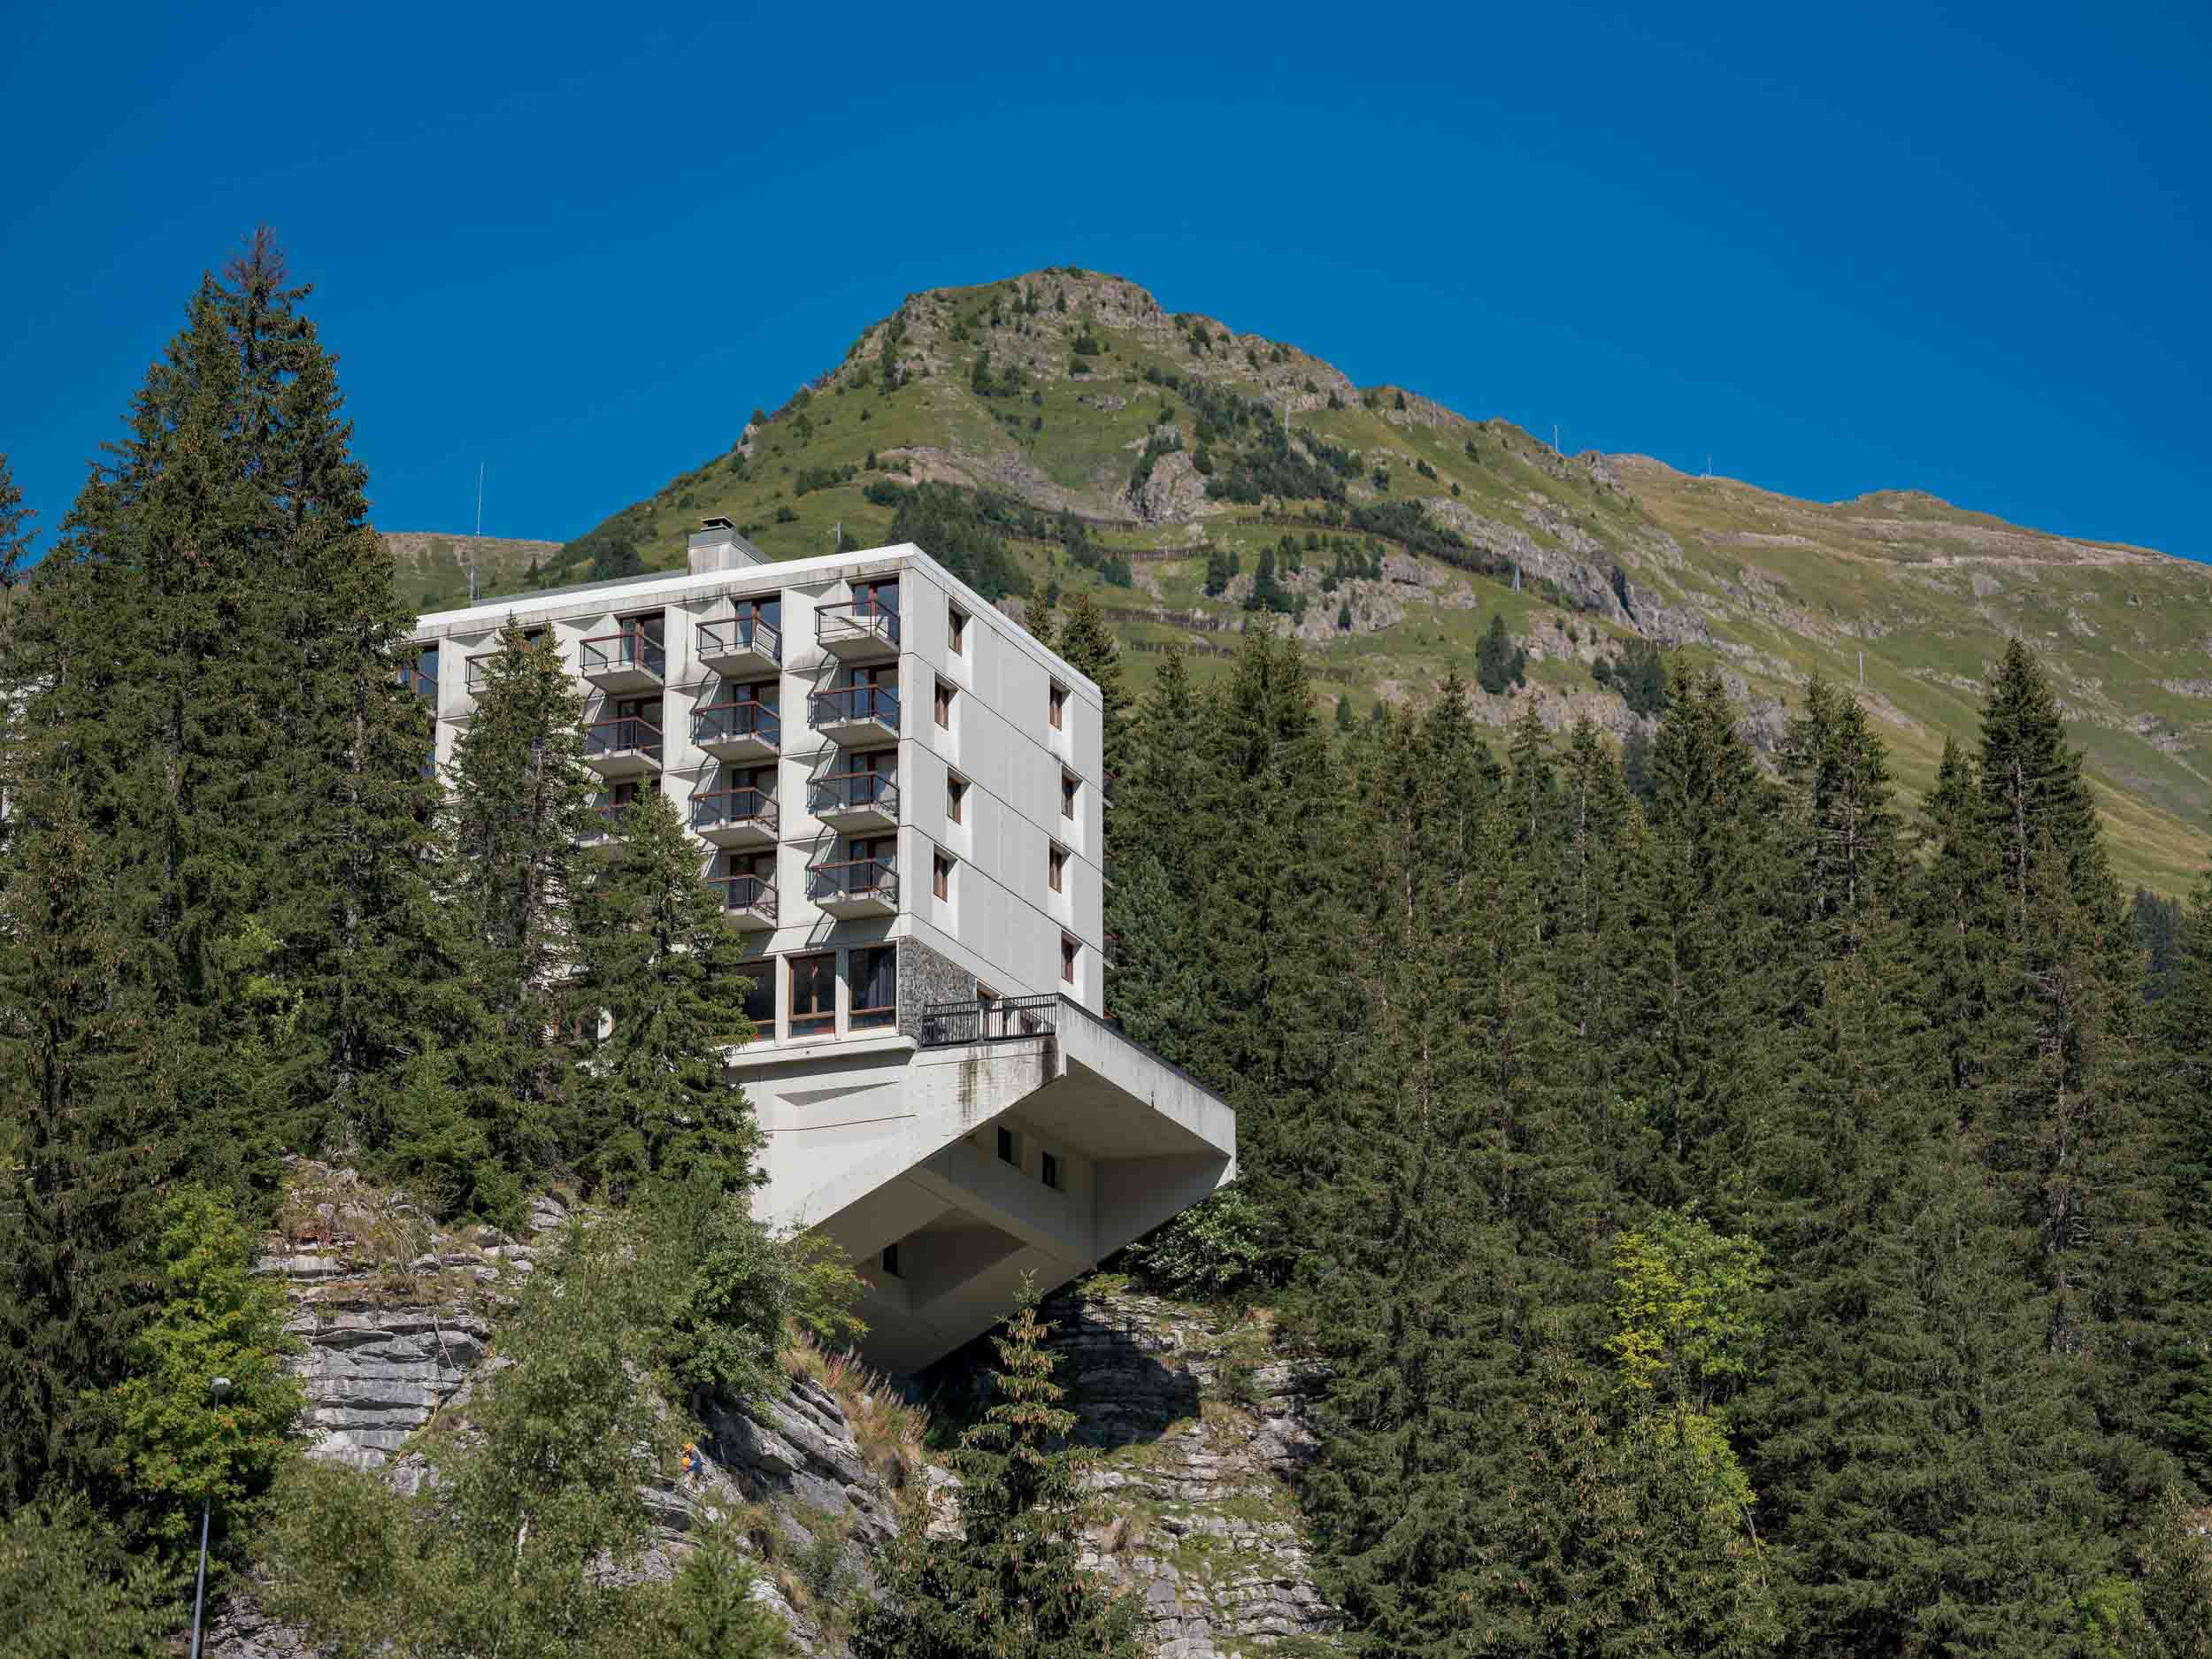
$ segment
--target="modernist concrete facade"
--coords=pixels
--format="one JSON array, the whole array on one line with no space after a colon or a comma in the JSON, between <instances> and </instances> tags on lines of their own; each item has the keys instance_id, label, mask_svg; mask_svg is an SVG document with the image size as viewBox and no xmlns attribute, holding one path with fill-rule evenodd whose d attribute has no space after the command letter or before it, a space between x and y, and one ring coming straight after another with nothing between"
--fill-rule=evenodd
<instances>
[{"instance_id":1,"label":"modernist concrete facade","mask_svg":"<svg viewBox=\"0 0 2212 1659\"><path fill-rule=\"evenodd\" d=\"M776 1223L819 1228L850 1251L869 1280L867 1358L888 1371L912 1371L990 1326L1026 1271L1048 1289L1211 1192L1233 1173L1234 1118L1218 1098L1122 1036L1102 1017L1100 699L1097 687L914 546L772 563L718 520L692 539L690 572L517 596L419 618L417 687L434 703L441 766L472 715L482 665L509 625L548 632L588 691L587 751L611 813L647 788L669 794L699 837L702 866L757 968L751 1009L759 1040L730 1058L768 1136L762 1213Z\"/></svg>"}]
</instances>

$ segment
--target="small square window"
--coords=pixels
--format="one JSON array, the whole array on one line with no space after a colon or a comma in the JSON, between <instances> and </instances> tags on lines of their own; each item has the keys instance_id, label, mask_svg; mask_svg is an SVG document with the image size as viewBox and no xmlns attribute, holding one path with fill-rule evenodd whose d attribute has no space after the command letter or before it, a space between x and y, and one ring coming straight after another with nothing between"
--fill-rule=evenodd
<instances>
[{"instance_id":1,"label":"small square window","mask_svg":"<svg viewBox=\"0 0 2212 1659\"><path fill-rule=\"evenodd\" d=\"M1000 1161L1018 1167L1020 1161L1019 1136L1009 1128L1002 1126L996 1130L996 1155Z\"/></svg>"},{"instance_id":2,"label":"small square window","mask_svg":"<svg viewBox=\"0 0 2212 1659\"><path fill-rule=\"evenodd\" d=\"M1062 1172L1060 1160L1056 1155L1047 1152L1041 1155L1041 1178L1043 1185L1057 1191L1062 1187Z\"/></svg>"},{"instance_id":3,"label":"small square window","mask_svg":"<svg viewBox=\"0 0 2212 1659\"><path fill-rule=\"evenodd\" d=\"M1079 941L1071 936L1063 935L1061 945L1061 977L1063 981L1071 985L1076 982L1078 960L1080 947Z\"/></svg>"},{"instance_id":4,"label":"small square window","mask_svg":"<svg viewBox=\"0 0 2212 1659\"><path fill-rule=\"evenodd\" d=\"M957 608L948 606L948 624L949 649L952 654L958 655L964 653L964 634L968 620L967 615Z\"/></svg>"},{"instance_id":5,"label":"small square window","mask_svg":"<svg viewBox=\"0 0 2212 1659\"><path fill-rule=\"evenodd\" d=\"M1061 783L1061 810L1064 818L1072 820L1077 817L1076 808L1079 786L1079 780L1071 774L1064 772Z\"/></svg>"},{"instance_id":6,"label":"small square window","mask_svg":"<svg viewBox=\"0 0 2212 1659\"><path fill-rule=\"evenodd\" d=\"M936 899L949 901L954 860L949 855L940 852L934 855L933 864L933 889Z\"/></svg>"},{"instance_id":7,"label":"small square window","mask_svg":"<svg viewBox=\"0 0 2212 1659\"><path fill-rule=\"evenodd\" d=\"M949 775L947 788L947 817L949 822L956 824L964 821L964 797L968 787L966 780L955 775Z\"/></svg>"},{"instance_id":8,"label":"small square window","mask_svg":"<svg viewBox=\"0 0 2212 1659\"><path fill-rule=\"evenodd\" d=\"M1048 856L1048 877L1049 889L1056 893L1064 891L1064 868L1068 856L1064 849L1056 846L1050 846Z\"/></svg>"},{"instance_id":9,"label":"small square window","mask_svg":"<svg viewBox=\"0 0 2212 1659\"><path fill-rule=\"evenodd\" d=\"M881 1265L883 1272L892 1277L902 1277L899 1261L899 1246L896 1241L885 1246L881 1253Z\"/></svg>"},{"instance_id":10,"label":"small square window","mask_svg":"<svg viewBox=\"0 0 2212 1659\"><path fill-rule=\"evenodd\" d=\"M1048 693L1048 724L1055 730L1064 729L1064 709L1067 695L1065 687L1055 683L1050 686Z\"/></svg>"},{"instance_id":11,"label":"small square window","mask_svg":"<svg viewBox=\"0 0 2212 1659\"><path fill-rule=\"evenodd\" d=\"M934 691L934 710L935 723L941 727L949 727L955 688L947 682L941 680L936 682Z\"/></svg>"}]
</instances>

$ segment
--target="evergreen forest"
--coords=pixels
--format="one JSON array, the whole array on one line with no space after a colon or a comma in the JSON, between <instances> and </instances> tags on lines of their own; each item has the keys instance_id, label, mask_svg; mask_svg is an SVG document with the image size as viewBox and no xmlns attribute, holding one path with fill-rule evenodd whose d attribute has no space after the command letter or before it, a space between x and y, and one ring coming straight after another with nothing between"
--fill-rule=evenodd
<instances>
[{"instance_id":1,"label":"evergreen forest","mask_svg":"<svg viewBox=\"0 0 2212 1659\"><path fill-rule=\"evenodd\" d=\"M2206 1659L2212 1634L2212 881L2177 911L2122 890L2050 684L2019 641L1987 669L1978 727L1952 733L1933 792L1907 810L1870 722L1847 689L1813 680L1768 765L1715 668L1640 650L1617 665L1656 719L1632 755L1525 714L1499 743L1474 722L1465 686L1363 718L1316 695L1304 657L1258 605L1227 674L1202 689L1174 657L1132 698L1106 618L1084 595L1029 622L1105 693L1110 1016L1237 1109L1240 1177L1118 1264L1173 1294L1274 1310L1276 1340L1322 1376L1299 1504L1319 1577L1361 1658L1961 1655ZM265 233L199 286L42 558L0 466L0 1655L177 1652L204 1514L218 1595L257 1568L332 1653L451 1655L772 1654L783 1640L749 1599L738 1542L710 1533L669 1580L636 1574L650 1527L636 1491L706 1398L760 1393L795 1329L837 1342L851 1271L751 1219L762 1137L718 1056L748 1034L739 958L674 808L657 795L604 823L592 812L576 689L552 651L511 629L447 776L430 774L431 728L331 356ZM505 1225L557 1182L603 1219L568 1230L511 1316L479 1428L419 1494L304 1460L279 1292L251 1271L295 1156L342 1159L444 1218ZM1135 1655L1133 1611L1082 1569L1087 1472L1027 1300L997 1338L995 1402L959 1440L964 1532L909 1526L851 1638L867 1659ZM1494 691L1521 679L1502 633L1471 668Z\"/></svg>"}]
</instances>

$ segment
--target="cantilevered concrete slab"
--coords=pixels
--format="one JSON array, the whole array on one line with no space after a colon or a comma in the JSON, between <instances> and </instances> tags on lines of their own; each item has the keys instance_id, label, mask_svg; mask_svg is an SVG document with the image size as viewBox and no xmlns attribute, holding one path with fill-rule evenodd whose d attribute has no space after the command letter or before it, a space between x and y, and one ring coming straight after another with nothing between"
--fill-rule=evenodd
<instances>
[{"instance_id":1,"label":"cantilevered concrete slab","mask_svg":"<svg viewBox=\"0 0 2212 1659\"><path fill-rule=\"evenodd\" d=\"M774 1221L818 1228L849 1251L873 1286L859 1310L871 1326L863 1356L887 1371L911 1372L987 1330L1007 1313L1025 1273L1047 1290L1064 1283L1217 1188L1234 1174L1234 1116L1218 1097L1069 1000L1032 999L1031 1031L962 1042L956 1029L887 1061L879 1087L849 1094L810 1130L804 1076L748 1080L757 1099L772 1092L771 1169L805 1170L806 1182L772 1181Z\"/></svg>"}]
</instances>

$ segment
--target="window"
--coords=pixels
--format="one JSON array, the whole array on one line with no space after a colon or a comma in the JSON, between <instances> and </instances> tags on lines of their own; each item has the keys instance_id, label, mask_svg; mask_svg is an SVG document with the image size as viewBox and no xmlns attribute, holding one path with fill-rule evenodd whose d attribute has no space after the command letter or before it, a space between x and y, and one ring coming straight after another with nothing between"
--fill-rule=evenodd
<instances>
[{"instance_id":1,"label":"window","mask_svg":"<svg viewBox=\"0 0 2212 1659\"><path fill-rule=\"evenodd\" d=\"M1079 944L1073 937L1063 934L1061 944L1061 977L1064 982L1072 985L1077 982L1077 969Z\"/></svg>"},{"instance_id":2,"label":"window","mask_svg":"<svg viewBox=\"0 0 2212 1659\"><path fill-rule=\"evenodd\" d=\"M899 1263L899 1245L895 1241L885 1246L881 1254L881 1265L883 1272L892 1277L902 1277Z\"/></svg>"},{"instance_id":3,"label":"window","mask_svg":"<svg viewBox=\"0 0 2212 1659\"><path fill-rule=\"evenodd\" d=\"M833 952L788 957L790 986L790 1033L795 1037L833 1033L835 1026L836 988L835 959Z\"/></svg>"},{"instance_id":4,"label":"window","mask_svg":"<svg viewBox=\"0 0 2212 1659\"><path fill-rule=\"evenodd\" d=\"M754 1041L773 1040L776 1035L776 993L774 963L772 958L762 958L742 965L741 971L748 977L749 986L744 1001L744 1013L753 1027Z\"/></svg>"},{"instance_id":5,"label":"window","mask_svg":"<svg viewBox=\"0 0 2212 1659\"><path fill-rule=\"evenodd\" d=\"M968 786L966 780L956 775L948 775L946 815L949 822L958 824L964 821L964 797Z\"/></svg>"},{"instance_id":6,"label":"window","mask_svg":"<svg viewBox=\"0 0 2212 1659\"><path fill-rule=\"evenodd\" d=\"M856 610L881 611L895 617L899 609L899 583L895 578L856 584L854 591L855 606Z\"/></svg>"},{"instance_id":7,"label":"window","mask_svg":"<svg viewBox=\"0 0 2212 1659\"><path fill-rule=\"evenodd\" d=\"M1059 1158L1052 1153L1045 1152L1041 1155L1041 1178L1043 1185L1056 1191L1062 1187L1062 1171Z\"/></svg>"},{"instance_id":8,"label":"window","mask_svg":"<svg viewBox=\"0 0 2212 1659\"><path fill-rule=\"evenodd\" d=\"M1067 859L1067 852L1055 844L1048 847L1048 887L1053 893L1064 892L1064 866Z\"/></svg>"},{"instance_id":9,"label":"window","mask_svg":"<svg viewBox=\"0 0 2212 1659\"><path fill-rule=\"evenodd\" d=\"M934 715L936 724L941 727L949 728L955 687L942 680L937 680L934 689Z\"/></svg>"},{"instance_id":10,"label":"window","mask_svg":"<svg viewBox=\"0 0 2212 1659\"><path fill-rule=\"evenodd\" d=\"M887 945L855 951L852 959L853 993L849 1025L853 1030L880 1029L895 1024L896 947Z\"/></svg>"},{"instance_id":11,"label":"window","mask_svg":"<svg viewBox=\"0 0 2212 1659\"><path fill-rule=\"evenodd\" d=\"M935 898L949 902L954 859L944 853L939 852L934 855L933 864L933 888Z\"/></svg>"},{"instance_id":12,"label":"window","mask_svg":"<svg viewBox=\"0 0 2212 1659\"><path fill-rule=\"evenodd\" d=\"M949 651L956 656L964 653L964 633L968 619L967 615L956 607L948 606L948 626Z\"/></svg>"},{"instance_id":13,"label":"window","mask_svg":"<svg viewBox=\"0 0 2212 1659\"><path fill-rule=\"evenodd\" d=\"M1072 820L1078 816L1076 811L1079 780L1071 773L1064 772L1061 783L1061 810L1064 818Z\"/></svg>"},{"instance_id":14,"label":"window","mask_svg":"<svg viewBox=\"0 0 2212 1659\"><path fill-rule=\"evenodd\" d=\"M1015 1132L1002 1125L996 1131L996 1155L1000 1161L1018 1167L1020 1164L1019 1137Z\"/></svg>"},{"instance_id":15,"label":"window","mask_svg":"<svg viewBox=\"0 0 2212 1659\"><path fill-rule=\"evenodd\" d=\"M1066 689L1056 682L1050 685L1048 692L1048 725L1055 730L1064 729L1064 709L1067 695Z\"/></svg>"}]
</instances>

